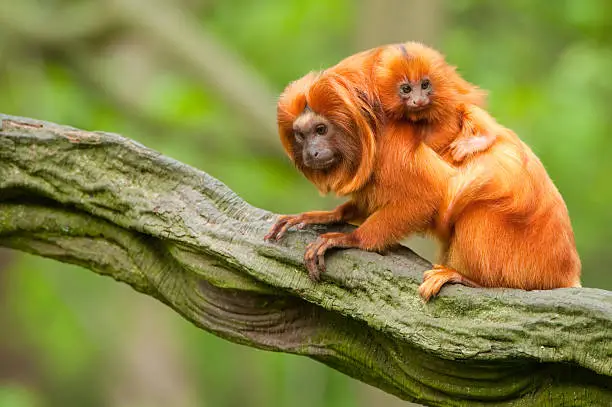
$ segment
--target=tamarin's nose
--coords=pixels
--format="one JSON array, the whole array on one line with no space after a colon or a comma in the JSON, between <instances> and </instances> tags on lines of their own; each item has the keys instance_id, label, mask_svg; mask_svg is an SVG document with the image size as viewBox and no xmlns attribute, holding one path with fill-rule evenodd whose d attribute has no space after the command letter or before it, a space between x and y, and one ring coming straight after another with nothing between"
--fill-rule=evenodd
<instances>
[{"instance_id":1,"label":"tamarin's nose","mask_svg":"<svg viewBox=\"0 0 612 407\"><path fill-rule=\"evenodd\" d=\"M418 98L413 100L413 105L418 106L416 107L421 107L426 105L427 103L427 99L425 98Z\"/></svg>"},{"instance_id":2,"label":"tamarin's nose","mask_svg":"<svg viewBox=\"0 0 612 407\"><path fill-rule=\"evenodd\" d=\"M320 161L325 161L329 160L333 157L333 153L330 149L326 148L320 148L312 147L307 150L307 154L311 157L309 158Z\"/></svg>"}]
</instances>

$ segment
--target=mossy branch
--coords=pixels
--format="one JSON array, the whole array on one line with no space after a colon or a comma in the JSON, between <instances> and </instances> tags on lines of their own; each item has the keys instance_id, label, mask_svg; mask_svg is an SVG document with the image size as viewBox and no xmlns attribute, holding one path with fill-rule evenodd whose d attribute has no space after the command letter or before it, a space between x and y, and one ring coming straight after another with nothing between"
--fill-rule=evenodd
<instances>
[{"instance_id":1,"label":"mossy branch","mask_svg":"<svg viewBox=\"0 0 612 407\"><path fill-rule=\"evenodd\" d=\"M133 141L114 134L84 131L37 120L0 115L0 245L79 265L122 282L167 304L195 325L232 341L258 348L305 355L405 399L438 406L538 406L611 405L612 399L612 293L586 288L532 292L476 289L454 286L444 288L440 297L425 305L419 298L416 289L428 264L408 250L385 255L349 250L330 254L327 272L319 285L309 280L302 266L304 245L315 237L316 230L293 232L280 244L264 243L263 238L275 218L274 214L250 206L220 182L202 172L168 158Z\"/></svg>"}]
</instances>

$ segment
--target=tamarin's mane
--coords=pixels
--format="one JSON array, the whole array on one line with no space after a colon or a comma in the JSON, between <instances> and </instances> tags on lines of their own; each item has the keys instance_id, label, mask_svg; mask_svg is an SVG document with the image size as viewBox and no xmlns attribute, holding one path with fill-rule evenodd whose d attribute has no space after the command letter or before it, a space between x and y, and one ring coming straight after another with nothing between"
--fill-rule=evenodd
<instances>
[{"instance_id":1,"label":"tamarin's mane","mask_svg":"<svg viewBox=\"0 0 612 407\"><path fill-rule=\"evenodd\" d=\"M277 107L279 131L284 149L297 167L323 194L332 191L339 195L346 195L356 191L364 185L370 177L374 167L376 152L376 136L380 125L379 114L375 109L366 89L333 72L324 71L320 73L311 73L288 86L281 96ZM348 151L359 145L358 154L347 154L336 168L328 171L313 170L304 166L296 156L293 128L293 123L303 112L308 109L327 118L342 132L343 138L337 140L341 151Z\"/></svg>"}]
</instances>

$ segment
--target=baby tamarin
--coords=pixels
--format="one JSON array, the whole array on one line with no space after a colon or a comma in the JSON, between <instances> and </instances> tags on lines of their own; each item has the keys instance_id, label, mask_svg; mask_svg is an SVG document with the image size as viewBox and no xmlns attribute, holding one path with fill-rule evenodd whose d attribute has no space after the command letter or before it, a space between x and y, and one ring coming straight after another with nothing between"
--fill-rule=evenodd
<instances>
[{"instance_id":1,"label":"baby tamarin","mask_svg":"<svg viewBox=\"0 0 612 407\"><path fill-rule=\"evenodd\" d=\"M350 222L362 224L351 233L325 233L308 246L305 255L305 263L311 278L316 280L325 269L324 258L326 250L333 248L357 248L376 251L390 247L410 233L432 231L436 214L444 196L448 180L456 171L432 150L420 141L409 123L398 122L383 126L381 120L381 112L368 97L370 89L364 89L365 76L359 80L357 74L350 80L331 71L318 74L310 74L288 86L278 101L278 122L280 137L287 153L300 171L323 192L332 191L340 195L350 195L349 201L332 211L309 212L293 216L282 216L265 238L273 241L281 238L289 227L318 223Z\"/></svg>"}]
</instances>

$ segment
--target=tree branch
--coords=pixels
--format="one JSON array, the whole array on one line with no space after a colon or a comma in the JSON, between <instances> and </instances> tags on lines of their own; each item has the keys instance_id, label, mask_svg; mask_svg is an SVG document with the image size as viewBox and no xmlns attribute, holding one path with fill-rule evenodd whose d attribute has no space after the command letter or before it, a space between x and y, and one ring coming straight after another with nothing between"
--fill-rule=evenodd
<instances>
[{"instance_id":1,"label":"tree branch","mask_svg":"<svg viewBox=\"0 0 612 407\"><path fill-rule=\"evenodd\" d=\"M309 356L349 375L405 399L433 405L495 405L500 406L569 405L608 405L612 400L612 295L606 291L582 288L535 292L447 287L436 301L424 305L415 291L428 264L407 249L387 256L353 250L332 253L322 284L309 281L301 262L304 246L316 236L314 230L291 233L280 245L262 242L275 215L249 205L221 183L202 172L168 158L133 141L114 134L85 131L36 120L0 115L0 245L79 265L133 286L136 290L159 299L193 323L224 338L253 347Z\"/></svg>"}]
</instances>

